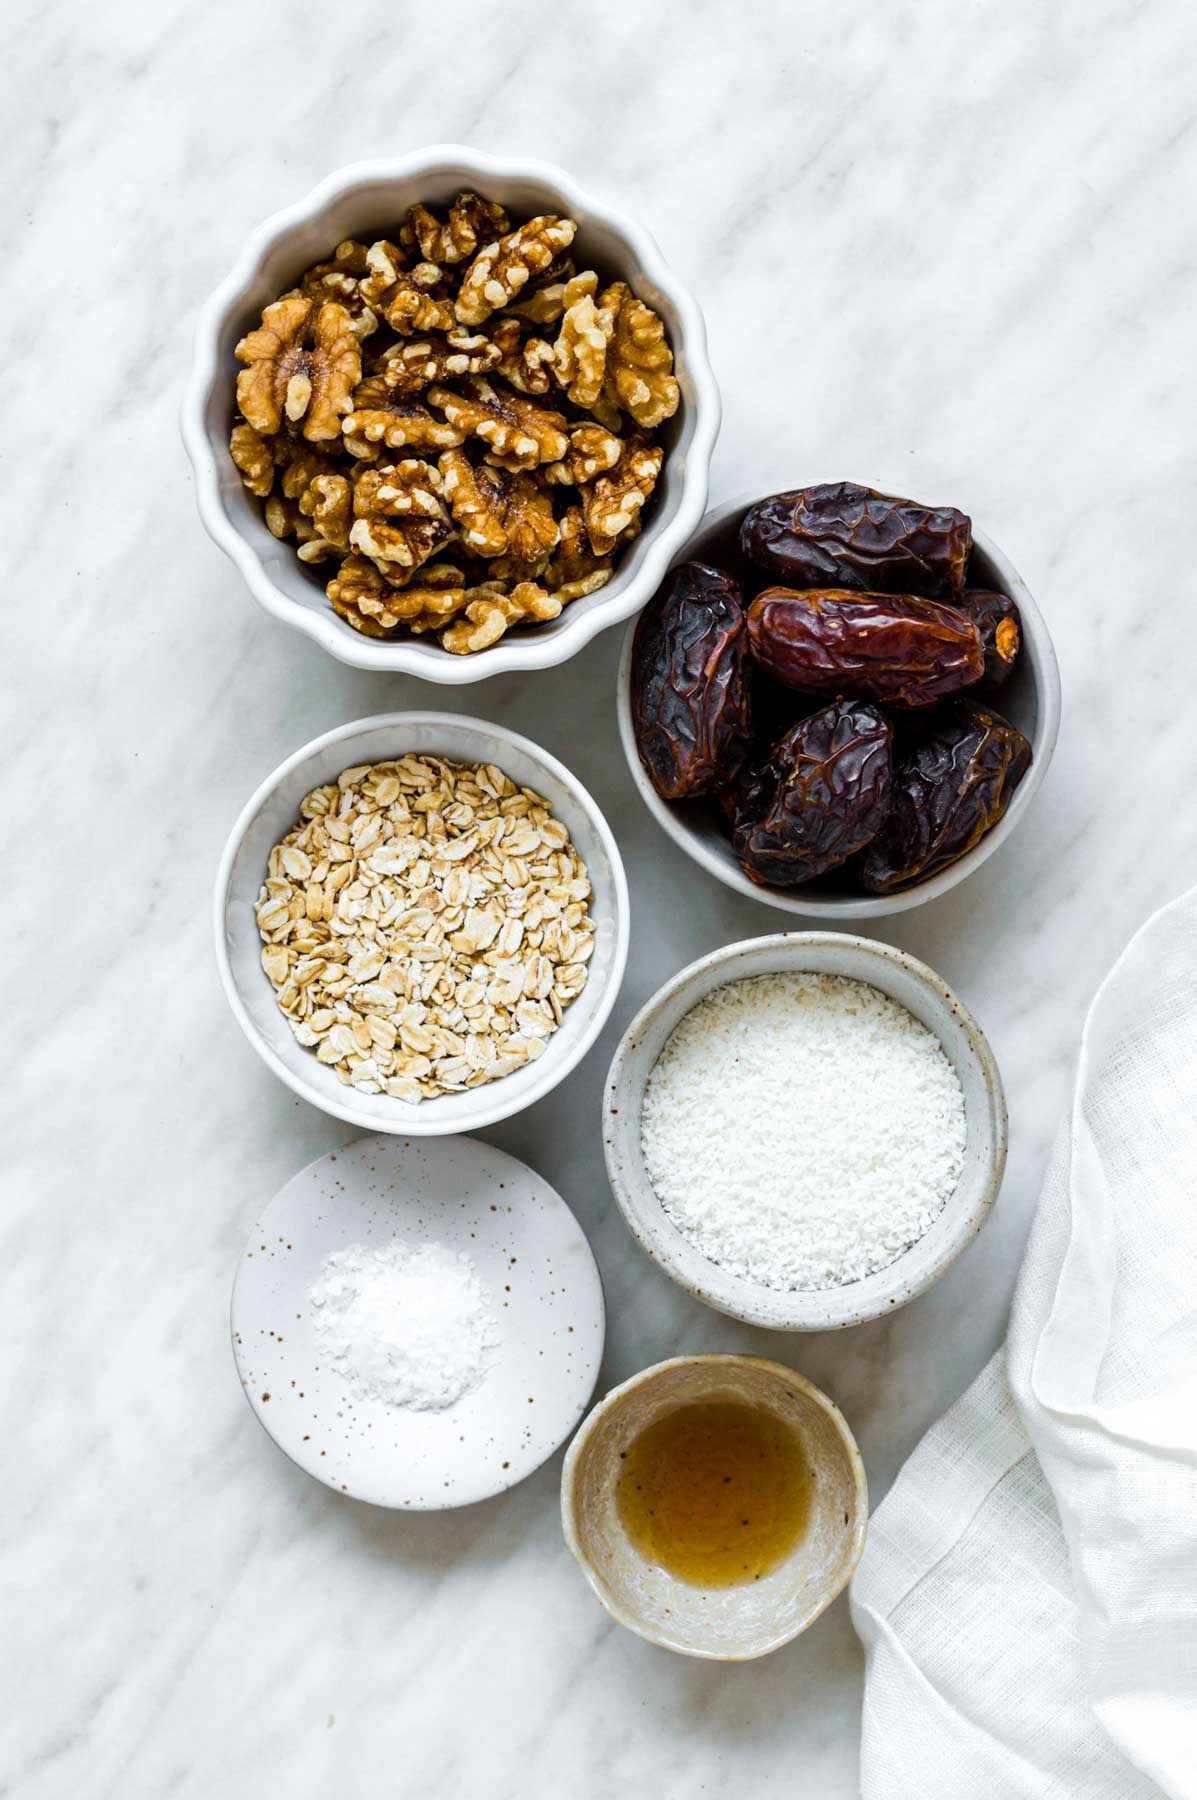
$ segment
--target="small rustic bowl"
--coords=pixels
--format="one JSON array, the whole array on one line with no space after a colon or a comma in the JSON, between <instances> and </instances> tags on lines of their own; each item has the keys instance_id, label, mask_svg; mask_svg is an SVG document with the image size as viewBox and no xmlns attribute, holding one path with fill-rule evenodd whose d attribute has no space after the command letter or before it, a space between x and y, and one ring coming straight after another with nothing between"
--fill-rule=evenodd
<instances>
[{"instance_id":1,"label":"small rustic bowl","mask_svg":"<svg viewBox=\"0 0 1197 1800\"><path fill-rule=\"evenodd\" d=\"M604 1096L604 1150L611 1187L633 1237L675 1282L714 1309L754 1325L780 1330L811 1331L851 1326L901 1307L936 1281L985 1223L1002 1182L1007 1146L1007 1116L1000 1074L982 1030L939 976L914 957L881 942L841 933L811 932L765 936L724 947L686 967L654 995L631 1022L612 1059ZM856 1282L826 1289L779 1290L760 1285L709 1260L676 1228L651 1186L641 1150L641 1111L646 1082L673 1029L710 991L741 979L797 970L864 980L901 1004L938 1039L961 1081L966 1109L966 1146L960 1182L927 1232L888 1266Z\"/></svg>"},{"instance_id":2,"label":"small rustic bowl","mask_svg":"<svg viewBox=\"0 0 1197 1800\"><path fill-rule=\"evenodd\" d=\"M868 1504L865 1472L854 1437L835 1403L803 1377L777 1362L751 1356L707 1354L675 1358L640 1372L608 1394L584 1420L567 1452L562 1473L562 1514L565 1539L599 1601L617 1622L663 1648L700 1658L738 1662L762 1656L797 1637L826 1609L847 1584L862 1554L867 1528ZM783 1420L801 1436L815 1479L811 1525L789 1556L772 1574L743 1587L706 1589L680 1580L644 1558L630 1540L620 1517L617 1492L621 1453L639 1433L684 1404L738 1401L765 1409Z\"/></svg>"},{"instance_id":3,"label":"small rustic bowl","mask_svg":"<svg viewBox=\"0 0 1197 1800\"><path fill-rule=\"evenodd\" d=\"M413 712L382 715L342 725L300 748L265 779L237 819L222 857L215 890L215 940L219 973L234 1016L258 1055L294 1092L322 1110L366 1129L416 1137L473 1131L524 1110L554 1088L575 1067L596 1039L617 997L626 964L629 924L627 885L619 850L601 811L576 777L552 755L506 727L455 714ZM410 1105L391 1096L356 1092L296 1041L260 963L261 946L254 909L271 849L297 822L301 800L313 788L333 780L346 768L400 757L406 753L428 754L462 762L495 764L515 782L538 790L565 824L590 876L596 939L587 981L538 1060L483 1086Z\"/></svg>"},{"instance_id":4,"label":"small rustic bowl","mask_svg":"<svg viewBox=\"0 0 1197 1800\"><path fill-rule=\"evenodd\" d=\"M701 867L738 893L786 912L829 919L875 918L907 910L942 895L967 878L1004 843L1028 811L1046 775L1055 746L1060 721L1061 693L1058 667L1047 624L1019 574L999 547L974 529L974 582L1005 592L1017 602L1022 619L1022 650L1014 671L996 695L993 703L1028 737L1034 758L1000 822L967 854L935 876L903 892L879 897L854 890L833 871L808 887L784 889L758 885L742 870L711 800L666 801L657 793L638 755L631 716L631 668L636 619L628 625L618 674L617 711L620 734L629 770L646 806L668 835ZM712 510L673 563L695 560L726 567L743 578L747 597L767 584L765 577L749 572L737 549L741 518L756 498L742 496Z\"/></svg>"},{"instance_id":5,"label":"small rustic bowl","mask_svg":"<svg viewBox=\"0 0 1197 1800\"><path fill-rule=\"evenodd\" d=\"M630 616L658 586L670 561L702 518L721 408L698 304L670 270L650 234L620 209L593 197L564 172L543 161L496 158L459 145L437 145L386 160L358 163L337 171L296 204L271 216L256 229L198 319L193 371L182 409L182 434L194 471L199 514L208 533L238 568L256 601L270 614L311 637L338 660L366 669L413 674L434 682L459 685L507 671L544 668L565 661L607 626ZM236 373L233 348L269 303L343 238L378 232L418 201L440 205L464 188L475 189L518 213L563 212L579 221L579 254L606 276L620 276L665 319L683 404L661 432L667 455L646 524L604 589L571 603L555 621L510 632L496 646L472 656L452 656L430 638L379 640L360 635L333 612L323 591L327 576L298 561L293 543L276 541L265 526L262 504L246 491L228 453Z\"/></svg>"}]
</instances>

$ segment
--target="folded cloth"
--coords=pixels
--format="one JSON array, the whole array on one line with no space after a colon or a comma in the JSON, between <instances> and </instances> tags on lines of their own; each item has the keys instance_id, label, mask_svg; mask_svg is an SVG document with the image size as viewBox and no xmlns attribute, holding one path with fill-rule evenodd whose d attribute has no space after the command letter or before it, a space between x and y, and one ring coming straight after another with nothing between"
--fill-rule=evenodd
<instances>
[{"instance_id":1,"label":"folded cloth","mask_svg":"<svg viewBox=\"0 0 1197 1800\"><path fill-rule=\"evenodd\" d=\"M1015 1295L1007 1346L915 1450L875 1517L850 1598L867 1659L862 1735L863 1800L1024 1800L1114 1800L1197 1795L1197 889L1155 915L1134 938L1096 995L1085 1025L1072 1103L1047 1175Z\"/></svg>"}]
</instances>

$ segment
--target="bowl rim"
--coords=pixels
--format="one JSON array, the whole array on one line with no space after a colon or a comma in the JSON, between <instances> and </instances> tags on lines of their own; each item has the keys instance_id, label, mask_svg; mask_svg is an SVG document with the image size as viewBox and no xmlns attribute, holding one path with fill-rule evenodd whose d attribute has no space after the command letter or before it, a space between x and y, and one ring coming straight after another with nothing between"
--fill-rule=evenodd
<instances>
[{"instance_id":1,"label":"bowl rim","mask_svg":"<svg viewBox=\"0 0 1197 1800\"><path fill-rule=\"evenodd\" d=\"M803 889L785 890L755 884L730 857L725 859L694 834L674 805L657 794L641 762L634 739L630 711L631 667L637 619L628 624L621 649L616 686L617 725L626 763L641 799L666 834L701 867L734 892L789 914L826 919L872 919L899 913L941 897L973 873L1007 839L1025 815L1048 772L1059 734L1062 700L1059 667L1051 635L1040 609L1013 563L993 540L974 527L972 540L993 565L1019 607L1023 625L1023 647L1035 685L1038 709L1030 769L1016 790L1002 819L967 853L938 874L912 888L890 896L803 896ZM669 567L690 559L695 540L725 526L762 496L741 494L711 508Z\"/></svg>"},{"instance_id":2,"label":"bowl rim","mask_svg":"<svg viewBox=\"0 0 1197 1800\"><path fill-rule=\"evenodd\" d=\"M237 568L256 601L267 613L304 633L342 663L369 670L410 673L443 685L459 686L507 671L542 669L567 660L605 628L631 616L656 588L679 547L696 531L706 508L711 458L721 422L721 399L709 358L704 317L689 287L675 276L649 231L621 208L598 200L568 172L540 158L494 156L458 143L427 145L399 156L357 161L332 171L298 200L273 212L250 232L229 271L200 308L195 328L191 372L181 401L180 431L194 474L196 504L206 532ZM429 658L426 646L407 640L374 640L345 627L331 610L303 607L272 580L252 545L225 511L220 494L217 459L224 451L207 431L204 417L209 395L222 374L217 342L226 317L238 307L261 262L281 234L309 222L354 188L404 179L460 166L471 180L524 180L555 190L569 210L593 217L624 238L646 278L668 294L679 319L679 351L693 385L693 435L687 451L676 515L654 535L651 523L644 535L645 559L637 577L604 608L601 603L586 614L567 607L561 628L536 639L508 633L498 644L473 656Z\"/></svg>"},{"instance_id":3,"label":"bowl rim","mask_svg":"<svg viewBox=\"0 0 1197 1800\"><path fill-rule=\"evenodd\" d=\"M985 1035L965 1005L936 972L918 958L883 941L840 931L775 932L726 944L688 964L650 996L622 1034L609 1066L603 1097L603 1151L610 1187L633 1240L679 1287L714 1310L753 1326L776 1331L801 1332L845 1329L891 1314L932 1287L985 1225L1001 1187L1008 1150L1008 1116L1001 1074ZM773 973L797 972L801 967L785 955L805 948L862 953L878 964L902 968L934 997L937 1008L953 1015L978 1063L986 1097L981 1121L990 1142L986 1173L969 1205L958 1204L959 1186L948 1198L940 1216L951 1224L936 1258L913 1280L899 1276L905 1261L920 1240L867 1280L892 1275L895 1285L863 1306L850 1300L858 1282L825 1289L768 1289L710 1261L710 1281L722 1291L698 1284L677 1266L674 1247L702 1256L673 1223L654 1193L652 1206L643 1209L631 1184L625 1180L614 1149L614 1119L634 1106L638 1121L644 1086L633 1096L628 1085L627 1064L638 1040L663 1005L696 986L702 977L752 950L778 954ZM842 969L847 978L868 981L869 975ZM978 1114L965 1114L971 1127Z\"/></svg>"},{"instance_id":4,"label":"bowl rim","mask_svg":"<svg viewBox=\"0 0 1197 1800\"><path fill-rule=\"evenodd\" d=\"M638 1371L607 1392L584 1416L566 1450L561 1477L561 1516L564 1539L593 1593L610 1617L640 1637L660 1647L701 1660L733 1662L753 1661L784 1646L809 1629L847 1586L862 1557L869 1524L868 1479L857 1440L841 1410L826 1392L796 1370L770 1357L747 1352L699 1352L673 1356ZM844 1450L853 1479L854 1511L843 1578L834 1584L804 1620L754 1650L730 1655L682 1644L634 1617L611 1595L600 1580L578 1529L578 1466L583 1448L604 1417L624 1404L633 1392L682 1367L722 1367L747 1365L798 1388L829 1419Z\"/></svg>"},{"instance_id":5,"label":"bowl rim","mask_svg":"<svg viewBox=\"0 0 1197 1800\"><path fill-rule=\"evenodd\" d=\"M274 1074L299 1097L324 1112L370 1132L409 1137L467 1135L526 1110L559 1085L592 1048L607 1021L623 984L630 939L630 902L625 869L614 834L589 790L562 762L533 741L507 727L471 715L427 709L410 709L351 720L310 740L283 760L258 786L239 812L222 850L213 893L213 932L217 969L228 1004L247 1041ZM327 1095L291 1070L256 1028L243 1001L229 953L224 917L234 865L249 827L264 804L288 776L306 760L366 731L409 729L413 727L464 727L491 733L533 760L567 787L588 818L608 859L614 890L614 953L607 981L589 1022L565 1054L554 1057L552 1037L536 1067L544 1072L519 1095L502 1099L503 1079L473 1091L494 1096L467 1119L441 1122L429 1110L436 1102L408 1108L400 1103L393 1123L360 1109L351 1097L353 1090Z\"/></svg>"}]
</instances>

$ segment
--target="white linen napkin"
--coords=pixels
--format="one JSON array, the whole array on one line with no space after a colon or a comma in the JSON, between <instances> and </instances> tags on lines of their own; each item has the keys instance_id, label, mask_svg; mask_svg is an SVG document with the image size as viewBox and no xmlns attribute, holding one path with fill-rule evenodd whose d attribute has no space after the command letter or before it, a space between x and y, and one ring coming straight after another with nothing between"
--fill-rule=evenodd
<instances>
[{"instance_id":1,"label":"white linen napkin","mask_svg":"<svg viewBox=\"0 0 1197 1800\"><path fill-rule=\"evenodd\" d=\"M1154 915L1132 941L1098 992L1085 1023L1072 1103L1047 1175L1015 1296L1007 1345L916 1449L875 1517L850 1598L867 1659L862 1735L863 1800L1114 1800L1197 1795L1197 889Z\"/></svg>"}]
</instances>

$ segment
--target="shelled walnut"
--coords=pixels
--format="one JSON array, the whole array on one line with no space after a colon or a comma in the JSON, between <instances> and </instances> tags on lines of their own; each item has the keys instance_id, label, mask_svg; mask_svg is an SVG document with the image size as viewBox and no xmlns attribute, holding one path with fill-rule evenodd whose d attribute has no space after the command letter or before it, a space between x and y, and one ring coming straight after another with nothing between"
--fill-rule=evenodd
<instances>
[{"instance_id":1,"label":"shelled walnut","mask_svg":"<svg viewBox=\"0 0 1197 1800\"><path fill-rule=\"evenodd\" d=\"M450 448L462 442L464 434L444 419L436 416L419 400L394 390L387 385L385 376L370 376L355 389L352 410L344 416L342 436L346 448L359 459L371 459L378 454L380 445L390 449L408 448L421 452Z\"/></svg>"},{"instance_id":2,"label":"shelled walnut","mask_svg":"<svg viewBox=\"0 0 1197 1800\"><path fill-rule=\"evenodd\" d=\"M609 555L625 535L638 529L641 510L653 491L663 459L663 451L639 434L626 442L615 467L581 488L583 515L592 548L597 555Z\"/></svg>"},{"instance_id":3,"label":"shelled walnut","mask_svg":"<svg viewBox=\"0 0 1197 1800\"><path fill-rule=\"evenodd\" d=\"M339 242L273 303L236 347L240 370L229 455L275 536L293 541L302 562L325 564L329 605L353 629L373 637L434 634L450 654L473 654L519 626L541 622L609 581L621 552L639 532L666 454L655 433L678 409L680 397L663 321L621 281L576 263L576 221L548 214L514 222L495 201L464 191L444 211L418 203L384 232Z\"/></svg>"},{"instance_id":4,"label":"shelled walnut","mask_svg":"<svg viewBox=\"0 0 1197 1800\"><path fill-rule=\"evenodd\" d=\"M446 507L440 496L441 478L438 470L428 462L412 458L366 470L357 477L353 489L354 522L348 538L354 549L374 560L387 574L390 565L397 565L400 571L415 571L454 535Z\"/></svg>"},{"instance_id":5,"label":"shelled walnut","mask_svg":"<svg viewBox=\"0 0 1197 1800\"><path fill-rule=\"evenodd\" d=\"M349 410L350 397L361 373L360 346L347 310L336 302L319 303L301 294L292 294L265 308L260 326L237 344L237 358L246 365L237 379L237 402L246 421L259 432L274 433L285 424L298 428L310 442L339 439L342 415Z\"/></svg>"}]
</instances>

